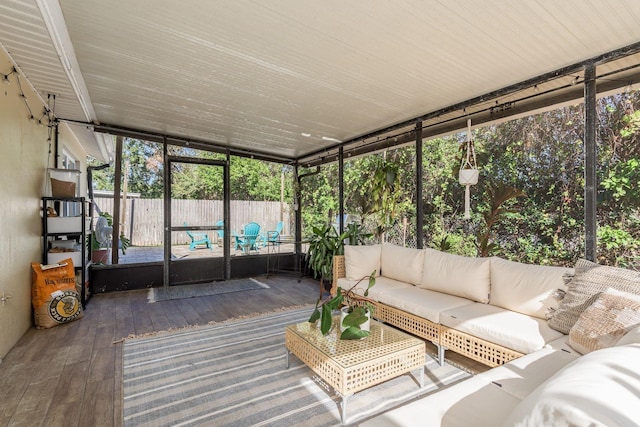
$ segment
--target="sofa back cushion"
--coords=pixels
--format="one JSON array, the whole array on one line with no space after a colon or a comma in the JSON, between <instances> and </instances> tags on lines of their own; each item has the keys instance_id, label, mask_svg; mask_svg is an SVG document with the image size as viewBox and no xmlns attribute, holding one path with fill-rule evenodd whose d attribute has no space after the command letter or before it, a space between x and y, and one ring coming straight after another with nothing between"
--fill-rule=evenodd
<instances>
[{"instance_id":1,"label":"sofa back cushion","mask_svg":"<svg viewBox=\"0 0 640 427\"><path fill-rule=\"evenodd\" d=\"M438 251L428 248L424 248L424 263L422 280L419 286L423 288L448 294L470 299L477 302L487 303L489 298L490 282L490 258L474 258L461 256Z\"/></svg>"},{"instance_id":2,"label":"sofa back cushion","mask_svg":"<svg viewBox=\"0 0 640 427\"><path fill-rule=\"evenodd\" d=\"M380 276L381 245L356 245L355 246L347 245L344 247L345 263L345 275L348 280L358 280L371 274L373 270L376 270L376 276Z\"/></svg>"},{"instance_id":3,"label":"sofa back cushion","mask_svg":"<svg viewBox=\"0 0 640 427\"><path fill-rule=\"evenodd\" d=\"M383 243L381 253L381 275L396 280L409 283L413 285L419 285L422 279L423 259L424 250L403 247L387 243Z\"/></svg>"},{"instance_id":4,"label":"sofa back cushion","mask_svg":"<svg viewBox=\"0 0 640 427\"><path fill-rule=\"evenodd\" d=\"M545 319L553 309L557 308L559 302L555 295L558 289L566 290L566 283L573 274L573 268L525 264L511 261L496 257L491 257L491 281L490 304L539 318Z\"/></svg>"}]
</instances>

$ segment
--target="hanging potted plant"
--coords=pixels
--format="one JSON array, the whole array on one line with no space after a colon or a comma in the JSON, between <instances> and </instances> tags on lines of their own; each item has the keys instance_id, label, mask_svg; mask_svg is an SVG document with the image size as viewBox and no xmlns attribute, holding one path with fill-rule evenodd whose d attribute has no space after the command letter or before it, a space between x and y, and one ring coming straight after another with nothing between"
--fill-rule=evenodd
<instances>
[{"instance_id":1,"label":"hanging potted plant","mask_svg":"<svg viewBox=\"0 0 640 427\"><path fill-rule=\"evenodd\" d=\"M465 187L465 206L464 219L470 219L470 186L478 184L479 172L477 165L476 155L471 129L471 120L467 120L467 139L461 147L462 152L461 163L458 175L459 175L459 183Z\"/></svg>"}]
</instances>

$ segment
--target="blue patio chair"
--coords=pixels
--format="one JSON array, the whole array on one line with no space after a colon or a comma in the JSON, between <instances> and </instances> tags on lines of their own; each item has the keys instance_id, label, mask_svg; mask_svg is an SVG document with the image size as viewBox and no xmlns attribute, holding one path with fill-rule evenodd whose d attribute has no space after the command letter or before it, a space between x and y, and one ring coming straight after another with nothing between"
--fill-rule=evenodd
<instances>
[{"instance_id":1,"label":"blue patio chair","mask_svg":"<svg viewBox=\"0 0 640 427\"><path fill-rule=\"evenodd\" d=\"M279 241L278 243L279 238L285 224L281 221L279 221L276 226L275 230L269 231L267 231L266 236L267 237L263 237L264 240L266 244L270 244L268 243L279 245Z\"/></svg>"},{"instance_id":2,"label":"blue patio chair","mask_svg":"<svg viewBox=\"0 0 640 427\"><path fill-rule=\"evenodd\" d=\"M216 230L217 236L218 234L217 242L218 246L222 246L224 241L224 230ZM215 225L221 227L225 226L224 225L224 220L218 220Z\"/></svg>"},{"instance_id":3,"label":"blue patio chair","mask_svg":"<svg viewBox=\"0 0 640 427\"><path fill-rule=\"evenodd\" d=\"M244 226L244 232L242 236L235 235L236 243L236 249L241 249L243 253L250 253L251 250L258 250L257 241L260 234L260 225L254 222L250 222Z\"/></svg>"},{"instance_id":4,"label":"blue patio chair","mask_svg":"<svg viewBox=\"0 0 640 427\"><path fill-rule=\"evenodd\" d=\"M237 232L236 232L232 230L231 233L231 244L235 244L235 250L239 250L241 249L241 245L240 245L242 238L242 236L238 235Z\"/></svg>"},{"instance_id":5,"label":"blue patio chair","mask_svg":"<svg viewBox=\"0 0 640 427\"><path fill-rule=\"evenodd\" d=\"M206 245L206 248L212 249L210 240L208 234L189 231L186 231L186 234L190 237L191 241L189 248L192 252L195 249L197 245ZM187 227L188 226L187 222L184 222L184 226Z\"/></svg>"}]
</instances>

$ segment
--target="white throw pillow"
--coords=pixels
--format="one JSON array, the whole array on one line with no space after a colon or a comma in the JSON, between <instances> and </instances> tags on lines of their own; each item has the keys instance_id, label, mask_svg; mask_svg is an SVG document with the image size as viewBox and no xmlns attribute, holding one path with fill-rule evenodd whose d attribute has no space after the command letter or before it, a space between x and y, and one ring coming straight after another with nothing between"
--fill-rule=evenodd
<instances>
[{"instance_id":1,"label":"white throw pillow","mask_svg":"<svg viewBox=\"0 0 640 427\"><path fill-rule=\"evenodd\" d=\"M559 301L553 296L558 289L566 290L567 277L573 276L574 268L525 264L496 257L491 257L491 285L490 304L539 318L545 319L550 310L557 308Z\"/></svg>"},{"instance_id":2,"label":"white throw pillow","mask_svg":"<svg viewBox=\"0 0 640 427\"><path fill-rule=\"evenodd\" d=\"M503 425L520 427L561 426L589 427L596 426L635 426L640 418L640 408L638 397L640 393L640 357L640 346L617 346L590 353L577 359L558 372L537 388L514 409Z\"/></svg>"},{"instance_id":3,"label":"white throw pillow","mask_svg":"<svg viewBox=\"0 0 640 427\"><path fill-rule=\"evenodd\" d=\"M578 320L570 330L568 343L573 349L582 354L613 346L632 328L640 325L640 296L612 289L609 289L599 295L595 302L582 313Z\"/></svg>"},{"instance_id":4,"label":"white throw pillow","mask_svg":"<svg viewBox=\"0 0 640 427\"><path fill-rule=\"evenodd\" d=\"M419 286L423 288L466 298L483 303L487 303L489 299L490 281L490 258L474 258L461 256L424 248L424 264L422 281Z\"/></svg>"},{"instance_id":5,"label":"white throw pillow","mask_svg":"<svg viewBox=\"0 0 640 427\"><path fill-rule=\"evenodd\" d=\"M376 269L376 276L380 276L380 270L381 250L382 246L378 244L379 245L354 245L356 246L347 245L344 247L345 263L345 275L348 280L358 280L370 275Z\"/></svg>"},{"instance_id":6,"label":"white throw pillow","mask_svg":"<svg viewBox=\"0 0 640 427\"><path fill-rule=\"evenodd\" d=\"M422 281L423 259L424 250L408 248L387 243L382 245L381 258L381 275L396 280L409 283L417 286Z\"/></svg>"}]
</instances>

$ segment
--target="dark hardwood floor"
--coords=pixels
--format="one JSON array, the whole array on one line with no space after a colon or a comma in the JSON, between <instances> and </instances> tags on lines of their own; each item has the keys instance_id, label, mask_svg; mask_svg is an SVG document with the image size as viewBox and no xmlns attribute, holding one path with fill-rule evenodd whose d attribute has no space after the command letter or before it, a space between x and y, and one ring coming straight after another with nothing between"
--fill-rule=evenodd
<instances>
[{"instance_id":1,"label":"dark hardwood floor","mask_svg":"<svg viewBox=\"0 0 640 427\"><path fill-rule=\"evenodd\" d=\"M319 282L305 277L299 284L295 278L272 276L258 278L271 288L152 303L147 300L148 290L142 290L97 294L92 297L82 319L49 329L39 330L32 327L8 354L0 365L0 426L95 427L122 426L122 339L130 335L139 335L192 325L201 325L254 314L266 313L289 307L314 304L318 296ZM488 367L447 351L447 360L474 372L485 371ZM427 352L434 355L436 351L434 344L427 342Z\"/></svg>"},{"instance_id":2,"label":"dark hardwood floor","mask_svg":"<svg viewBox=\"0 0 640 427\"><path fill-rule=\"evenodd\" d=\"M273 276L259 279L271 288L212 296L148 303L146 290L97 294L92 297L81 320L44 330L30 329L7 355L0 365L0 426L82 426L122 426L122 385L121 380L122 358L122 339L130 335L137 335L194 325L200 325L253 314L270 312L281 308L315 303L318 296L318 281L305 278L299 284L295 278Z\"/></svg>"}]
</instances>

